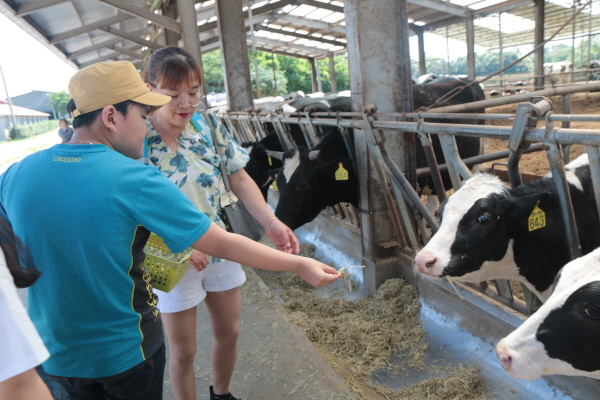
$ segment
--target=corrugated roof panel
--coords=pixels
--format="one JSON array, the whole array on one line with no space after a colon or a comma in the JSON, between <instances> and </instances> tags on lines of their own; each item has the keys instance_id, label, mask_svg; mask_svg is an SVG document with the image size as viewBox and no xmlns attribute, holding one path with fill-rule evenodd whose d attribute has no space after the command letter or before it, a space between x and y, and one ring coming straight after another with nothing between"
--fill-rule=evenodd
<instances>
[{"instance_id":1,"label":"corrugated roof panel","mask_svg":"<svg viewBox=\"0 0 600 400\"><path fill-rule=\"evenodd\" d=\"M335 12L334 12L329 15L321 19L322 21L330 23L335 23L345 18L345 15L341 13Z\"/></svg>"},{"instance_id":2,"label":"corrugated roof panel","mask_svg":"<svg viewBox=\"0 0 600 400\"><path fill-rule=\"evenodd\" d=\"M303 17L317 9L315 7L304 5L300 5L295 9L289 12L290 15L300 16Z\"/></svg>"}]
</instances>

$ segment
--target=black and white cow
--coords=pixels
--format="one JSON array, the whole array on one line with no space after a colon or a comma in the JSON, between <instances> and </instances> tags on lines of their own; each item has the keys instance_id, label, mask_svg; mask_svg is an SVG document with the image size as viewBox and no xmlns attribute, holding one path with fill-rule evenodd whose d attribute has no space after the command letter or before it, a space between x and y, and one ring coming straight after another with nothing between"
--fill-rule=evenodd
<instances>
[{"instance_id":1,"label":"black and white cow","mask_svg":"<svg viewBox=\"0 0 600 400\"><path fill-rule=\"evenodd\" d=\"M272 126L267 124L268 135L259 141L242 143L242 145L249 153L250 159L245 168L250 177L257 183L265 199L267 199L269 184L273 180L272 176L273 172L281 168L282 164L281 160L271 156L269 152L282 152L283 148ZM351 111L350 98L346 96L330 96L321 98L298 98L284 104L279 104L284 113L290 113L292 116L304 111L307 107L312 106L314 112L324 112ZM290 124L290 133L296 146L307 146L306 140L300 126L296 124ZM323 135L337 128L323 127Z\"/></svg>"},{"instance_id":2,"label":"black and white cow","mask_svg":"<svg viewBox=\"0 0 600 400\"><path fill-rule=\"evenodd\" d=\"M556 189L551 178L547 177L510 189L497 176L477 174L470 179L440 207L441 223L439 230L415 258L415 270L429 277L439 278L446 276L469 282L479 282L496 279L505 279L521 281L544 302L549 297L556 274L569 260L569 252ZM566 166L566 171L583 253L588 253L600 245L600 228L587 155L582 155ZM530 217L536 206L545 213L543 226L530 231Z\"/></svg>"},{"instance_id":3,"label":"black and white cow","mask_svg":"<svg viewBox=\"0 0 600 400\"><path fill-rule=\"evenodd\" d=\"M274 214L291 229L295 229L317 217L324 208L343 202L347 202L358 206L358 180L342 136L338 129L325 135L312 151L303 146L289 150L283 155L283 166L280 170L277 177L277 185L279 192L279 200ZM335 174L343 170L348 174L341 179Z\"/></svg>"},{"instance_id":4,"label":"black and white cow","mask_svg":"<svg viewBox=\"0 0 600 400\"><path fill-rule=\"evenodd\" d=\"M585 376L600 379L600 248L565 265L554 281L554 291L544 304L518 328L497 344L496 351L499 360L507 373L516 378L531 380L550 374Z\"/></svg>"},{"instance_id":5,"label":"black and white cow","mask_svg":"<svg viewBox=\"0 0 600 400\"><path fill-rule=\"evenodd\" d=\"M313 220L326 206L333 205L332 201L345 202L357 205L358 187L358 180L350 162L350 157L339 131L327 142L319 145L320 153L313 153L309 156L310 152L305 149L292 150L284 154L282 171L276 179L280 194L280 199L275 212L279 219L293 229ZM442 77L428 84L413 85L413 101L415 109L432 104L440 97L457 87L466 85L469 81L450 77ZM479 138L458 137L457 144L461 157L465 158L480 154L481 142ZM484 99L484 94L479 86L471 86L443 105L460 104ZM343 168L351 172L347 181L336 180L330 168L335 162L334 154L344 164L353 169ZM418 183L423 195L433 195L431 177L420 178ZM427 162L419 140L417 140L417 168L426 166ZM433 137L434 152L439 163L444 163L444 158L438 138ZM443 175L445 187L450 187L450 181L447 173ZM452 120L456 123L468 123L473 121L465 120Z\"/></svg>"}]
</instances>

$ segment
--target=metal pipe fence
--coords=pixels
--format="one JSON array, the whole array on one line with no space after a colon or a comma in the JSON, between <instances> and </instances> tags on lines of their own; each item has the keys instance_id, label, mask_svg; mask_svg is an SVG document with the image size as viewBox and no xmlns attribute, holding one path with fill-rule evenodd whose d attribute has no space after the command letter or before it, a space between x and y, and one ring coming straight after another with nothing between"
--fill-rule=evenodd
<instances>
[{"instance_id":1,"label":"metal pipe fence","mask_svg":"<svg viewBox=\"0 0 600 400\"><path fill-rule=\"evenodd\" d=\"M392 186L404 232L400 234L414 251L427 240L428 235L423 224L414 224L414 212L419 213L435 233L437 222L427 209L416 192L406 180L403 173L391 159L385 148L385 136L413 132L425 137L439 135L446 160L446 165L431 165L418 171L420 176L431 171L447 170L451 176L454 190L459 190L463 180L471 176L470 167L476 163L503 159L515 152L516 148L463 160L459 157L455 137L459 136L509 140L519 143L535 143L523 152L545 150L547 155L561 204L561 212L569 237L570 253L573 258L581 253L569 191L565 176L563 156L560 146L577 144L585 146L590 158L594 192L600 213L600 126L596 129L577 129L554 126L554 122L575 121L600 122L600 115L588 115L554 114L545 107L539 114L536 110L514 114L493 114L457 113L458 109L478 109L474 102L466 105L443 107L430 112L410 113L368 113L366 108L365 113L306 113L296 116L279 114L229 113L220 116L238 140L261 140L270 129L276 131L285 150L295 146L289 130L289 124L299 124L311 148L321 140L320 127L338 127L348 137L348 129L353 129L355 135L365 135L372 155L377 158L383 167ZM359 229L357 209L349 205L343 205L329 212L344 222ZM514 120L513 126L457 124L450 123L427 122L428 119L456 119L477 121L486 120ZM511 288L508 282L498 281L496 294L514 302ZM535 296L525 291L525 298L529 311L533 308ZM496 99L479 102L479 107L485 107ZM518 168L518 156L510 169ZM600 81L590 90L600 89ZM347 141L349 153L353 156L352 148ZM522 311L522 306L518 305L514 308ZM447 109L450 113L439 112ZM405 121L411 118L415 121Z\"/></svg>"}]
</instances>

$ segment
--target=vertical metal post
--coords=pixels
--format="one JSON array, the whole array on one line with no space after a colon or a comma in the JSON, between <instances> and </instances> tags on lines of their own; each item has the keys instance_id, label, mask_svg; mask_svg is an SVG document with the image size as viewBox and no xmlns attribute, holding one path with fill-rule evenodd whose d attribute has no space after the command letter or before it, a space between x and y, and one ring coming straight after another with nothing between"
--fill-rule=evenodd
<instances>
[{"instance_id":1,"label":"vertical metal post","mask_svg":"<svg viewBox=\"0 0 600 400\"><path fill-rule=\"evenodd\" d=\"M447 74L450 75L451 75L451 70L449 52L449 41L448 30L448 26L446 26L446 40L447 62Z\"/></svg>"},{"instance_id":2,"label":"vertical metal post","mask_svg":"<svg viewBox=\"0 0 600 400\"><path fill-rule=\"evenodd\" d=\"M13 126L15 130L15 134L19 133L18 132L18 127L17 122L13 109L12 101L7 88L4 76L2 69L0 64L0 75L2 78L2 80L7 98L7 99L9 106L11 121Z\"/></svg>"},{"instance_id":3,"label":"vertical metal post","mask_svg":"<svg viewBox=\"0 0 600 400\"><path fill-rule=\"evenodd\" d=\"M310 58L309 61L311 69L311 75L312 91L313 93L317 92L317 78L316 71L315 60L314 58Z\"/></svg>"},{"instance_id":4,"label":"vertical metal post","mask_svg":"<svg viewBox=\"0 0 600 400\"><path fill-rule=\"evenodd\" d=\"M600 217L600 148L593 146L587 146L587 151L589 160L590 170L591 173L594 192L598 214Z\"/></svg>"},{"instance_id":5,"label":"vertical metal post","mask_svg":"<svg viewBox=\"0 0 600 400\"><path fill-rule=\"evenodd\" d=\"M501 14L503 13L499 13L498 16L498 20L499 28L498 32L499 36L499 69L505 68L504 67L503 46L503 38L502 31ZM503 90L505 85L504 80L501 80L501 86ZM503 77L504 73L502 72L501 72L499 77Z\"/></svg>"},{"instance_id":6,"label":"vertical metal post","mask_svg":"<svg viewBox=\"0 0 600 400\"><path fill-rule=\"evenodd\" d=\"M215 3L217 14L217 22L224 69L224 76L228 102L230 111L244 111L248 108L253 107L252 91L252 87L249 64L248 51L241 0L220 0Z\"/></svg>"},{"instance_id":7,"label":"vertical metal post","mask_svg":"<svg viewBox=\"0 0 600 400\"><path fill-rule=\"evenodd\" d=\"M344 4L348 45L348 54L353 108L361 112L364 106L375 103L380 112L409 112L412 108L412 90L407 6L405 0L388 1L374 0L347 0ZM386 211L361 213L362 248L363 260L366 267L363 273L367 293L372 296L386 278L401 276L402 272L410 270L410 261L401 256L400 244L395 236L394 227ZM386 202L382 191L387 190L377 173L374 158L379 154L371 152L369 144L374 139L366 137L365 131L355 130L355 144L359 177L360 195L360 208L367 210L385 210ZM386 134L385 148L413 185L415 181L415 138L413 133L402 132Z\"/></svg>"},{"instance_id":8,"label":"vertical metal post","mask_svg":"<svg viewBox=\"0 0 600 400\"><path fill-rule=\"evenodd\" d=\"M323 92L322 87L322 82L320 70L319 60L317 58L315 61L315 66L317 82L317 88L318 92Z\"/></svg>"},{"instance_id":9,"label":"vertical metal post","mask_svg":"<svg viewBox=\"0 0 600 400\"><path fill-rule=\"evenodd\" d=\"M252 49L253 55L253 61L255 73L256 95L257 98L262 98L261 94L259 73L257 59L257 54L255 42L254 27L253 17L252 12L252 5L254 4L254 0L250 0L248 7L248 14L250 26L251 38Z\"/></svg>"},{"instance_id":10,"label":"vertical metal post","mask_svg":"<svg viewBox=\"0 0 600 400\"><path fill-rule=\"evenodd\" d=\"M534 0L535 29L534 42L534 48L544 42L544 38L545 19L544 10L545 0ZM535 85L535 90L542 90L544 87L544 70L543 66L544 60L544 51L543 46L534 52L534 65Z\"/></svg>"},{"instance_id":11,"label":"vertical metal post","mask_svg":"<svg viewBox=\"0 0 600 400\"><path fill-rule=\"evenodd\" d=\"M275 55L272 51L271 56L272 66L273 74L274 92L274 96L278 96L277 78L276 74Z\"/></svg>"},{"instance_id":12,"label":"vertical metal post","mask_svg":"<svg viewBox=\"0 0 600 400\"><path fill-rule=\"evenodd\" d=\"M574 17L572 23L572 47L571 51L572 65L572 69L575 70L575 46L576 24L576 19L578 18ZM575 15L577 10L576 0L573 0L572 11L573 9L573 15ZM572 81L573 74L569 74L568 77L571 78L567 80Z\"/></svg>"},{"instance_id":13,"label":"vertical metal post","mask_svg":"<svg viewBox=\"0 0 600 400\"><path fill-rule=\"evenodd\" d=\"M330 80L331 88L331 92L336 92L338 91L337 86L335 67L335 63L334 56L333 54L330 54L329 59Z\"/></svg>"},{"instance_id":14,"label":"vertical metal post","mask_svg":"<svg viewBox=\"0 0 600 400\"><path fill-rule=\"evenodd\" d=\"M561 212L565 225L565 231L571 259L581 257L582 253L577 227L575 219L573 206L570 195L568 182L565 174L563 161L561 156L561 152L557 144L553 143L545 143L548 147L547 153L550 164L553 180L555 184L561 207Z\"/></svg>"},{"instance_id":15,"label":"vertical metal post","mask_svg":"<svg viewBox=\"0 0 600 400\"><path fill-rule=\"evenodd\" d=\"M562 96L562 114L571 114L571 94L566 94ZM571 145L561 145L563 153L564 163L567 164L570 162L570 153ZM562 128L570 128L570 121L562 121Z\"/></svg>"},{"instance_id":16,"label":"vertical metal post","mask_svg":"<svg viewBox=\"0 0 600 400\"><path fill-rule=\"evenodd\" d=\"M421 76L426 74L426 58L424 42L424 29L417 29L416 32L417 36L418 48L418 55L419 75Z\"/></svg>"},{"instance_id":17,"label":"vertical metal post","mask_svg":"<svg viewBox=\"0 0 600 400\"><path fill-rule=\"evenodd\" d=\"M475 59L475 54L474 47L475 43L474 26L473 16L469 15L466 19L466 27L467 49L467 72L468 78L474 80L476 76Z\"/></svg>"},{"instance_id":18,"label":"vertical metal post","mask_svg":"<svg viewBox=\"0 0 600 400\"><path fill-rule=\"evenodd\" d=\"M179 0L177 1L183 40L185 49L193 56L197 63L203 76L202 56L196 17L195 2L194 0ZM206 98L204 98L199 108L207 108ZM201 86L203 93L206 93L204 79L202 79Z\"/></svg>"}]
</instances>

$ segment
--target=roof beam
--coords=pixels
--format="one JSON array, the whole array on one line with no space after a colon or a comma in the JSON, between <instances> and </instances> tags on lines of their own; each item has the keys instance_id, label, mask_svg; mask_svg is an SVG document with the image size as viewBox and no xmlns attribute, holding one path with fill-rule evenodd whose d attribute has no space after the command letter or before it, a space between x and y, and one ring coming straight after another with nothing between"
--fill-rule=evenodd
<instances>
[{"instance_id":1,"label":"roof beam","mask_svg":"<svg viewBox=\"0 0 600 400\"><path fill-rule=\"evenodd\" d=\"M173 19L162 15L153 13L146 9L135 5L125 0L95 0L135 16L155 23L177 33L181 33L181 27L179 23Z\"/></svg>"},{"instance_id":2,"label":"roof beam","mask_svg":"<svg viewBox=\"0 0 600 400\"><path fill-rule=\"evenodd\" d=\"M308 60L312 58L308 56L295 53L292 53L286 52L282 50L270 49L262 47L257 46L256 49L260 51L271 53L274 53L280 55L297 58L306 59Z\"/></svg>"},{"instance_id":3,"label":"roof beam","mask_svg":"<svg viewBox=\"0 0 600 400\"><path fill-rule=\"evenodd\" d=\"M457 16L465 18L469 15L469 9L465 7L459 6L448 2L444 2L437 0L412 0L411 3L420 6L438 11Z\"/></svg>"},{"instance_id":4,"label":"roof beam","mask_svg":"<svg viewBox=\"0 0 600 400\"><path fill-rule=\"evenodd\" d=\"M27 15L46 8L68 1L69 0L38 0L36 1L29 1L21 3L18 5L15 11L15 14L20 17Z\"/></svg>"},{"instance_id":5,"label":"roof beam","mask_svg":"<svg viewBox=\"0 0 600 400\"><path fill-rule=\"evenodd\" d=\"M275 3L271 3L261 7L252 10L253 14L253 21L260 15L271 12L275 10L278 10L286 6L291 4L295 4L297 0L281 0ZM217 28L217 21L211 21L213 22L203 24L198 27L200 33L206 32ZM249 20L248 19L248 11L243 13L245 21Z\"/></svg>"},{"instance_id":6,"label":"roof beam","mask_svg":"<svg viewBox=\"0 0 600 400\"><path fill-rule=\"evenodd\" d=\"M328 10L330 11L337 12L344 14L344 8L339 6L338 6L328 3L321 2L313 0L298 0L298 3L304 4L306 5L315 7Z\"/></svg>"},{"instance_id":7,"label":"roof beam","mask_svg":"<svg viewBox=\"0 0 600 400\"><path fill-rule=\"evenodd\" d=\"M107 40L82 49L71 53L67 55L68 59L72 60L81 56L88 53L104 48L109 48L123 41L123 38L115 38L113 39ZM138 35L144 33L145 29L129 33L133 35Z\"/></svg>"},{"instance_id":8,"label":"roof beam","mask_svg":"<svg viewBox=\"0 0 600 400\"><path fill-rule=\"evenodd\" d=\"M116 16L109 18L90 24L68 31L52 36L49 39L50 43L54 44L73 37L96 30L101 28L132 19L133 17L128 14L122 13L118 13Z\"/></svg>"},{"instance_id":9,"label":"roof beam","mask_svg":"<svg viewBox=\"0 0 600 400\"><path fill-rule=\"evenodd\" d=\"M117 58L120 54L117 52L113 52L113 53L100 57L97 58L91 61L89 61L79 65L79 68L84 68L90 65L92 65L101 62L111 60L117 60Z\"/></svg>"},{"instance_id":10,"label":"roof beam","mask_svg":"<svg viewBox=\"0 0 600 400\"><path fill-rule=\"evenodd\" d=\"M141 54L133 52L136 50L140 51L141 47L142 46L136 46L129 48L123 48L115 45L108 48L110 49L120 53L128 56L134 59L138 59L142 61L143 57Z\"/></svg>"},{"instance_id":11,"label":"roof beam","mask_svg":"<svg viewBox=\"0 0 600 400\"><path fill-rule=\"evenodd\" d=\"M300 45L292 43L278 41L276 40L259 37L255 37L255 42L261 42L272 45L272 46L293 48L310 53L315 53L327 56L331 54L330 51L318 48L314 48Z\"/></svg>"},{"instance_id":12,"label":"roof beam","mask_svg":"<svg viewBox=\"0 0 600 400\"><path fill-rule=\"evenodd\" d=\"M502 12L506 12L526 5L533 4L533 0L510 0L504 2L487 7L472 12L474 17L481 17L486 16L490 14Z\"/></svg>"},{"instance_id":13,"label":"roof beam","mask_svg":"<svg viewBox=\"0 0 600 400\"><path fill-rule=\"evenodd\" d=\"M102 28L104 31L114 35L128 40L141 45L157 50L164 47L158 44L139 37L135 34L126 32L112 27Z\"/></svg>"},{"instance_id":14,"label":"roof beam","mask_svg":"<svg viewBox=\"0 0 600 400\"><path fill-rule=\"evenodd\" d=\"M257 25L255 27L255 32L260 30L269 32L278 33L284 35L296 37L319 42L333 45L338 46L346 47L346 43L344 42L316 37L310 35L300 34L295 32L291 32L280 29L271 28L267 26Z\"/></svg>"},{"instance_id":15,"label":"roof beam","mask_svg":"<svg viewBox=\"0 0 600 400\"><path fill-rule=\"evenodd\" d=\"M274 16L275 18L291 22L298 24L307 26L321 30L326 30L345 34L346 32L344 27L336 26L323 22L319 21L302 18L289 15L285 14L278 14Z\"/></svg>"}]
</instances>

